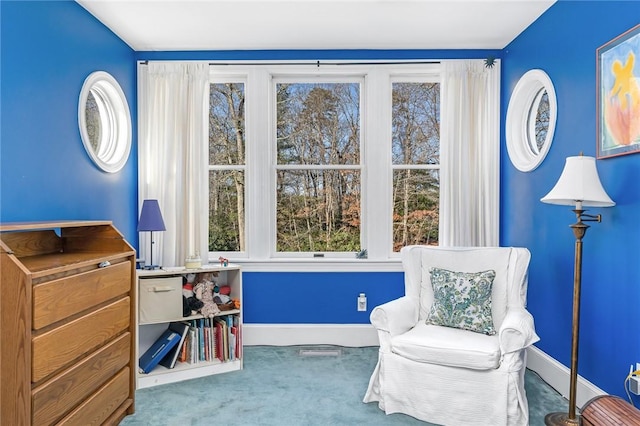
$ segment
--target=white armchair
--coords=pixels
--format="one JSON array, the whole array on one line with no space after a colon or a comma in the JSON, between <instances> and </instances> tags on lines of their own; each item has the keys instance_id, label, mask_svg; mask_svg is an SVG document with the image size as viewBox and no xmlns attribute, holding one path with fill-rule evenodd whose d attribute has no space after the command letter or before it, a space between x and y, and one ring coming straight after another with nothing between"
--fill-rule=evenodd
<instances>
[{"instance_id":1,"label":"white armchair","mask_svg":"<svg viewBox=\"0 0 640 426\"><path fill-rule=\"evenodd\" d=\"M380 346L378 362L371 377L364 402L378 401L379 407L387 413L404 413L424 421L445 425L527 425L529 416L524 384L527 347L539 340L535 332L533 318L526 309L527 277L530 254L526 248L500 247L449 248L424 246L407 246L401 251L405 280L405 296L376 307L369 318L378 332Z\"/></svg>"}]
</instances>

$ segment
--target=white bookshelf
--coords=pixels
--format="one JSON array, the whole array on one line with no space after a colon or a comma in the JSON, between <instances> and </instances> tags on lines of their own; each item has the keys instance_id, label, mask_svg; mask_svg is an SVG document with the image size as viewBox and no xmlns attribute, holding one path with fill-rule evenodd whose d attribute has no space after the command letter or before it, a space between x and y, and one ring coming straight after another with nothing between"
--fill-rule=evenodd
<instances>
[{"instance_id":1,"label":"white bookshelf","mask_svg":"<svg viewBox=\"0 0 640 426\"><path fill-rule=\"evenodd\" d=\"M203 318L202 314L183 317L164 317L147 321L140 320L140 289L141 280L162 278L181 277L191 273L218 272L218 277L213 278L218 286L229 285L231 288L231 297L240 300L240 309L221 311L218 316L225 316L230 315L238 318L238 324L242 329L242 273L240 265L228 264L227 266L209 265L203 268L194 269L178 268L172 268L152 270L137 270L137 283L136 287L138 304L136 310L137 337L136 342L136 362L145 351L149 348L168 326L170 322L179 321L186 321ZM243 358L239 357L233 360L223 362L217 359L210 361L200 361L195 363L177 362L175 367L171 369L159 365L147 374L142 373L138 367L136 388L139 389L206 376L240 370L243 368ZM179 295L168 291L166 297L171 298L171 303L179 303L182 310L182 290Z\"/></svg>"}]
</instances>

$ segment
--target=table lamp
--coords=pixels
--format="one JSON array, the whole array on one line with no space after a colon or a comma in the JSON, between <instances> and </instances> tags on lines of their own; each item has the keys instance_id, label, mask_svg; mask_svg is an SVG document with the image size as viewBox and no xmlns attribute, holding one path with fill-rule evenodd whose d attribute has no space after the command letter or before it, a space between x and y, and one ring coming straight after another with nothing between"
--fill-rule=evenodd
<instances>
[{"instance_id":1,"label":"table lamp","mask_svg":"<svg viewBox=\"0 0 640 426\"><path fill-rule=\"evenodd\" d=\"M157 199L145 199L143 203L137 229L138 232L146 231L150 232L151 247L150 254L150 264L144 268L147 269L156 269L159 267L153 263L153 243L154 245L153 234L154 231L165 231L166 229Z\"/></svg>"}]
</instances>

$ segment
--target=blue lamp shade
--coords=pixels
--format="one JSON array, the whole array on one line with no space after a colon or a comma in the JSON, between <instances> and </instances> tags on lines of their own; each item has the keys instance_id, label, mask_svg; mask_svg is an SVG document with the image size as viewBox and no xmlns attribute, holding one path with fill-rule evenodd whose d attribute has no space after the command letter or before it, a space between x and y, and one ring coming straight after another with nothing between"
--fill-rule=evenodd
<instances>
[{"instance_id":1,"label":"blue lamp shade","mask_svg":"<svg viewBox=\"0 0 640 426\"><path fill-rule=\"evenodd\" d=\"M142 208L138 224L137 231L165 231L166 229L159 206L158 201L154 199L148 199L143 201Z\"/></svg>"}]
</instances>

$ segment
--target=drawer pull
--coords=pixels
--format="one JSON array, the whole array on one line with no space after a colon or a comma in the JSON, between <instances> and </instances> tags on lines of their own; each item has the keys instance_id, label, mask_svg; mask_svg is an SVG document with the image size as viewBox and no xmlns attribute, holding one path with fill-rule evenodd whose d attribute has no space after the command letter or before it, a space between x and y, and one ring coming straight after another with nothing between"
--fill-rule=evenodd
<instances>
[{"instance_id":1,"label":"drawer pull","mask_svg":"<svg viewBox=\"0 0 640 426\"><path fill-rule=\"evenodd\" d=\"M175 289L174 287L168 286L157 286L153 287L148 287L148 292L165 292L174 291Z\"/></svg>"}]
</instances>

